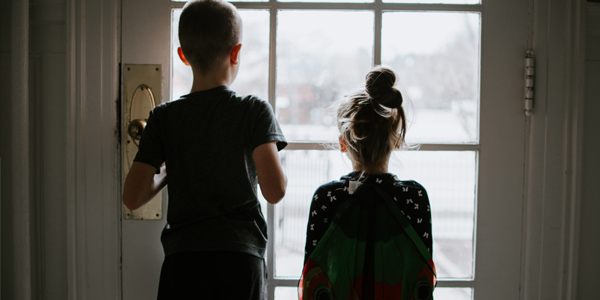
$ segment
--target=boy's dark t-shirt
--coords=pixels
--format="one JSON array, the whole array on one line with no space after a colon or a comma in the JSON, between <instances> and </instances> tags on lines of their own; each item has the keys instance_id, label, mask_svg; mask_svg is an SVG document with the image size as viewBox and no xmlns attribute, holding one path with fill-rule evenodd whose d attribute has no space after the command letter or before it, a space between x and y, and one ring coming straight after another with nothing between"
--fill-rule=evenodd
<instances>
[{"instance_id":1,"label":"boy's dark t-shirt","mask_svg":"<svg viewBox=\"0 0 600 300\"><path fill-rule=\"evenodd\" d=\"M219 87L206 91L196 92L183 96L178 100L160 104L152 110L139 144L139 150L134 160L159 168L165 161L168 175L168 201L167 224L163 230L161 239L166 256L184 251L228 251L243 252L259 257L264 257L267 238L267 228L257 197L257 176L252 154L257 145L275 141L279 151L288 145L268 102L253 96L240 97L226 87Z\"/></svg>"}]
</instances>

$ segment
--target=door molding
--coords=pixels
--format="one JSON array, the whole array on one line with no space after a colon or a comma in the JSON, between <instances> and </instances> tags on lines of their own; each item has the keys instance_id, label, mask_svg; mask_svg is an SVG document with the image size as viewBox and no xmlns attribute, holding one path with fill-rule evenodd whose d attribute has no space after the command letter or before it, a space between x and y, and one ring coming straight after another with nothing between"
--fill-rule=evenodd
<instances>
[{"instance_id":1,"label":"door molding","mask_svg":"<svg viewBox=\"0 0 600 300\"><path fill-rule=\"evenodd\" d=\"M576 299L581 181L584 85L584 23L585 1L535 0L534 7L533 46L536 58L536 99L534 115L527 120L528 140L526 147L524 220L521 285L521 299Z\"/></svg>"},{"instance_id":2,"label":"door molding","mask_svg":"<svg viewBox=\"0 0 600 300\"><path fill-rule=\"evenodd\" d=\"M117 107L119 98L120 0L68 0L66 5L67 49L67 118L66 122L67 182L67 273L68 299L121 299L120 276L120 181Z\"/></svg>"},{"instance_id":3,"label":"door molding","mask_svg":"<svg viewBox=\"0 0 600 300\"><path fill-rule=\"evenodd\" d=\"M11 251L13 256L13 277L19 279L14 281L14 286L8 287L9 293L12 289L14 299L32 299L33 278L32 243L32 226L33 221L31 213L31 192L32 185L31 180L30 159L29 80L29 1L12 1L11 40L11 62L10 66L11 86L10 94L11 112L10 157L7 164L10 171L11 196L13 243Z\"/></svg>"}]
</instances>

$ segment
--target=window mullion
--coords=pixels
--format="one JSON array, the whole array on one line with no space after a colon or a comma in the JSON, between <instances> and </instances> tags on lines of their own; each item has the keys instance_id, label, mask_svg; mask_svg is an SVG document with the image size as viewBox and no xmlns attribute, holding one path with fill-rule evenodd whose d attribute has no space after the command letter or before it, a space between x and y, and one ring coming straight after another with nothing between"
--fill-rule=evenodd
<instances>
[{"instance_id":1,"label":"window mullion","mask_svg":"<svg viewBox=\"0 0 600 300\"><path fill-rule=\"evenodd\" d=\"M275 5L272 5L269 10L270 12L270 20L269 24L270 28L269 35L269 71L268 96L268 100L272 107L275 112L276 110L276 57L277 35L277 9ZM270 0L273 2L275 0Z\"/></svg>"},{"instance_id":2,"label":"window mullion","mask_svg":"<svg viewBox=\"0 0 600 300\"><path fill-rule=\"evenodd\" d=\"M274 292L276 287L275 276L275 252L274 254L275 246L274 248L275 240L275 221L274 223L275 215L275 207L271 204L267 204L267 229L268 233L267 246L268 250L267 251L267 299L274 300Z\"/></svg>"},{"instance_id":3,"label":"window mullion","mask_svg":"<svg viewBox=\"0 0 600 300\"><path fill-rule=\"evenodd\" d=\"M277 9L275 0L270 0L269 15L269 24L270 28L269 33L269 48L268 91L268 100L275 112L276 112L276 70L277 20ZM276 284L275 279L275 220L275 207L271 204L267 204L267 229L268 233L267 248L267 270L268 274L267 279L267 300L274 300Z\"/></svg>"},{"instance_id":4,"label":"window mullion","mask_svg":"<svg viewBox=\"0 0 600 300\"><path fill-rule=\"evenodd\" d=\"M408 143L410 147L405 151L414 151L418 150L423 151L480 151L480 144L435 144L431 143L413 144ZM286 148L286 150L336 150L340 148L338 142L330 141L325 142L290 142Z\"/></svg>"},{"instance_id":5,"label":"window mullion","mask_svg":"<svg viewBox=\"0 0 600 300\"><path fill-rule=\"evenodd\" d=\"M381 64L382 38L382 10L381 8L382 0L375 0L374 19L374 41L373 62L375 66L379 65Z\"/></svg>"},{"instance_id":6,"label":"window mullion","mask_svg":"<svg viewBox=\"0 0 600 300\"><path fill-rule=\"evenodd\" d=\"M269 17L270 21L269 22L269 51L268 100L275 112L276 112L276 45L277 23L277 10L275 6L275 0L270 0ZM267 251L267 300L274 300L274 293L276 285L274 280L275 264L275 249L274 245L275 241L275 208L272 204L267 204L267 232L268 230Z\"/></svg>"}]
</instances>

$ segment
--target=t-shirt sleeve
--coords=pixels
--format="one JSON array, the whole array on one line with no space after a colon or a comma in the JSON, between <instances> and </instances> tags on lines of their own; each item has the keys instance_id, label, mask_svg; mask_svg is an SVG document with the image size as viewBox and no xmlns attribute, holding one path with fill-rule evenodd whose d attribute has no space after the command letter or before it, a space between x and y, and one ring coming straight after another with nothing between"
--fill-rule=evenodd
<instances>
[{"instance_id":1,"label":"t-shirt sleeve","mask_svg":"<svg viewBox=\"0 0 600 300\"><path fill-rule=\"evenodd\" d=\"M155 107L150 113L148 120L139 143L139 148L134 161L142 162L153 166L159 168L165 160L164 149L160 135L160 130L159 132L160 124L159 119L156 115Z\"/></svg>"},{"instance_id":2,"label":"t-shirt sleeve","mask_svg":"<svg viewBox=\"0 0 600 300\"><path fill-rule=\"evenodd\" d=\"M256 102L256 108L253 120L254 125L255 123L254 129L251 134L251 142L250 140L251 149L254 149L260 145L271 142L276 142L277 149L281 150L287 146L287 142L270 105L266 101L257 99Z\"/></svg>"}]
</instances>

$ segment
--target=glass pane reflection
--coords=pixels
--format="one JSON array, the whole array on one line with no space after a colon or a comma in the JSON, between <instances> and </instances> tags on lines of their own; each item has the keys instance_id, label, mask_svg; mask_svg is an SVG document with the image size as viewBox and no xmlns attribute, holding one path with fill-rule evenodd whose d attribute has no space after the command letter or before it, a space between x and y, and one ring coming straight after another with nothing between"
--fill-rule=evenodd
<instances>
[{"instance_id":1,"label":"glass pane reflection","mask_svg":"<svg viewBox=\"0 0 600 300\"><path fill-rule=\"evenodd\" d=\"M473 242L476 172L477 164L476 151L403 151L395 153L390 163L390 172L395 174L401 179L412 179L418 181L427 189L431 204L434 242L434 258L438 272L438 278L456 278L471 279L473 274ZM283 201L275 206L275 276L280 277L288 277L297 278L301 276L308 213L312 196L317 187L329 181L338 179L352 170L350 161L338 151L294 150L280 152L288 180L288 188L286 196Z\"/></svg>"},{"instance_id":2,"label":"glass pane reflection","mask_svg":"<svg viewBox=\"0 0 600 300\"><path fill-rule=\"evenodd\" d=\"M407 141L417 143L478 143L480 40L480 14L459 12L388 12L383 14L382 41L382 62L397 72L400 87L408 102L407 118L410 124L407 133Z\"/></svg>"},{"instance_id":3,"label":"glass pane reflection","mask_svg":"<svg viewBox=\"0 0 600 300\"><path fill-rule=\"evenodd\" d=\"M312 140L337 140L338 135L333 114L327 109L341 93L345 93L359 85L364 83L364 77L372 66L373 38L373 13L357 11L319 11L286 10L278 12L277 46L277 97L276 104L277 116L288 141Z\"/></svg>"}]
</instances>

